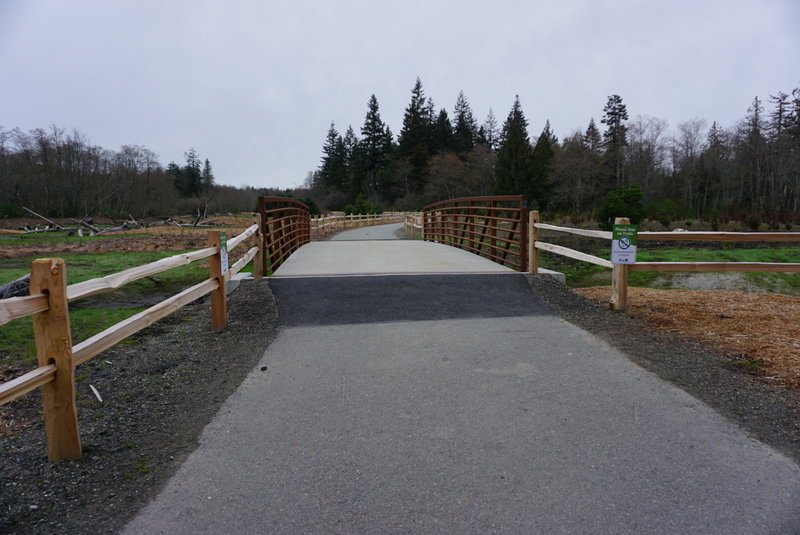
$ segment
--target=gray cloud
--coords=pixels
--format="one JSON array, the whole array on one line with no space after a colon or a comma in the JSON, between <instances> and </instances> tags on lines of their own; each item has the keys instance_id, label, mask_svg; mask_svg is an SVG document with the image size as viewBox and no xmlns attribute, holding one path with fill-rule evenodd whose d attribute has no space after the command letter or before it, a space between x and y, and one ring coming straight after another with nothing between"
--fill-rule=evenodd
<instances>
[{"instance_id":1,"label":"gray cloud","mask_svg":"<svg viewBox=\"0 0 800 535\"><path fill-rule=\"evenodd\" d=\"M1 126L28 129L53 124L85 132L93 142L113 150L126 143L139 143L159 153L163 164L180 159L190 146L212 161L219 183L289 187L298 183L318 164L324 135L331 120L343 131L350 123L359 130L370 94L377 95L383 118L397 134L416 76L437 105L452 110L458 91L463 89L480 121L491 107L501 122L518 93L535 136L548 118L559 137L585 126L591 116L599 120L608 94L621 94L631 115L657 116L675 124L698 116L729 126L743 116L752 99L796 88L800 80L800 9L795 1L568 1L560 2L410 1L388 5L373 1L228 2L163 1L109 2L101 0L4 0L0 5Z\"/></svg>"}]
</instances>

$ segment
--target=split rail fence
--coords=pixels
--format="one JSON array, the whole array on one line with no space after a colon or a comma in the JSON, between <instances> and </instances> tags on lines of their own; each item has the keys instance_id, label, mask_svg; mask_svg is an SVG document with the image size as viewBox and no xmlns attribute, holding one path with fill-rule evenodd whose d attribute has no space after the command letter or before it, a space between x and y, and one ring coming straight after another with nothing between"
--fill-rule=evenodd
<instances>
[{"instance_id":1,"label":"split rail fence","mask_svg":"<svg viewBox=\"0 0 800 535\"><path fill-rule=\"evenodd\" d=\"M214 329L226 329L227 322L226 282L255 259L254 274L258 278L263 271L259 263L263 257L261 253L260 216L256 213L254 224L237 236L227 241L227 251L231 251L255 235L257 243L225 272L221 231L208 231L208 248L172 256L106 276L70 285L66 285L66 268L64 260L59 258L39 259L33 261L30 282L30 295L0 300L0 325L32 315L38 363L38 367L32 371L0 385L0 404L4 404L38 387L43 389L43 415L48 446L48 457L51 461L80 458L82 454L75 399L75 368L126 338L199 298L211 294L211 322ZM131 282L198 261L209 258L209 278L77 344L72 343L68 303L87 297L115 290Z\"/></svg>"},{"instance_id":2,"label":"split rail fence","mask_svg":"<svg viewBox=\"0 0 800 535\"><path fill-rule=\"evenodd\" d=\"M625 310L627 302L628 272L633 271L695 272L769 272L800 273L800 263L723 262L638 262L634 264L614 264L610 261L599 257L540 240L540 231L543 230L602 239L612 241L612 233L607 231L580 229L553 225L540 222L538 211L531 211L530 216L530 273L538 273L540 249L545 251L612 269L612 285L610 303L611 308L615 310ZM638 241L728 242L773 243L793 243L800 242L800 232L775 232L771 233L751 232L638 232ZM615 223L620 224L630 223L627 218L617 218Z\"/></svg>"}]
</instances>

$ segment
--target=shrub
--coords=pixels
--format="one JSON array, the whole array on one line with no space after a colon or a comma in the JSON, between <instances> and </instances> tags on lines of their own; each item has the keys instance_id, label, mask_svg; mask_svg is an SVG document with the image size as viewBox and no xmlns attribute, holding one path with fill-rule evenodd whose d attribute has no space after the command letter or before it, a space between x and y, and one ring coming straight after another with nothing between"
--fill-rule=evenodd
<instances>
[{"instance_id":1,"label":"shrub","mask_svg":"<svg viewBox=\"0 0 800 535\"><path fill-rule=\"evenodd\" d=\"M602 206L598 214L601 228L608 230L612 230L615 217L628 217L632 224L638 224L643 216L644 211L642 201L642 191L639 184L632 184L634 185L613 190L607 194L603 200Z\"/></svg>"}]
</instances>

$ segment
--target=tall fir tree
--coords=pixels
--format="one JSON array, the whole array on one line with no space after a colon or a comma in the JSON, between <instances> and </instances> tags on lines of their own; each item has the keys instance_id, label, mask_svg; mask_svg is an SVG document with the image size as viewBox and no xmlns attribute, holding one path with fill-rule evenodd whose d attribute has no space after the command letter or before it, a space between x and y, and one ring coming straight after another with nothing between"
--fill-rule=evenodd
<instances>
[{"instance_id":1,"label":"tall fir tree","mask_svg":"<svg viewBox=\"0 0 800 535\"><path fill-rule=\"evenodd\" d=\"M598 154L602 153L602 136L593 118L591 118L583 137L583 141L587 148L594 153Z\"/></svg>"},{"instance_id":2,"label":"tall fir tree","mask_svg":"<svg viewBox=\"0 0 800 535\"><path fill-rule=\"evenodd\" d=\"M490 108L484 123L480 126L478 130L476 143L479 144L484 145L493 151L497 150L499 145L499 133L497 121L492 109Z\"/></svg>"},{"instance_id":3,"label":"tall fir tree","mask_svg":"<svg viewBox=\"0 0 800 535\"><path fill-rule=\"evenodd\" d=\"M419 194L423 192L427 179L427 166L428 160L432 154L431 147L431 122L430 109L420 79L417 77L412 93L411 100L404 113L403 124L399 135L398 148L399 156L407 159L410 165L407 182L410 193Z\"/></svg>"},{"instance_id":4,"label":"tall fir tree","mask_svg":"<svg viewBox=\"0 0 800 535\"><path fill-rule=\"evenodd\" d=\"M554 169L555 157L558 141L551 128L549 120L547 120L544 128L537 140L532 152L532 181L527 192L530 208L544 209L548 206L551 194L551 186L550 179Z\"/></svg>"},{"instance_id":5,"label":"tall fir tree","mask_svg":"<svg viewBox=\"0 0 800 535\"><path fill-rule=\"evenodd\" d=\"M468 101L462 91L460 91L455 105L453 116L453 129L454 139L453 146L456 153L464 154L470 151L474 148L478 135L478 130L476 121Z\"/></svg>"},{"instance_id":6,"label":"tall fir tree","mask_svg":"<svg viewBox=\"0 0 800 535\"><path fill-rule=\"evenodd\" d=\"M379 106L376 96L372 95L368 103L368 110L361 131L362 138L359 144L360 164L359 169L361 173L365 192L372 195L378 192L382 187L380 183L386 176L392 149L391 133L380 117Z\"/></svg>"},{"instance_id":7,"label":"tall fir tree","mask_svg":"<svg viewBox=\"0 0 800 535\"><path fill-rule=\"evenodd\" d=\"M340 191L344 189L347 177L347 157L343 140L332 122L329 128L323 148L323 155L321 164L317 175L315 181L321 183L323 192Z\"/></svg>"},{"instance_id":8,"label":"tall fir tree","mask_svg":"<svg viewBox=\"0 0 800 535\"><path fill-rule=\"evenodd\" d=\"M435 124L433 126L432 132L431 149L434 154L439 153L453 151L454 139L453 127L446 110L442 108L437 116Z\"/></svg>"},{"instance_id":9,"label":"tall fir tree","mask_svg":"<svg viewBox=\"0 0 800 535\"><path fill-rule=\"evenodd\" d=\"M623 175L625 155L625 147L627 143L627 128L624 122L628 120L628 115L626 107L619 95L614 94L608 97L604 110L604 116L601 122L607 126L603 136L605 149L605 161L613 178L614 187L621 187L625 185L625 179Z\"/></svg>"},{"instance_id":10,"label":"tall fir tree","mask_svg":"<svg viewBox=\"0 0 800 535\"><path fill-rule=\"evenodd\" d=\"M527 129L528 123L522 110L518 94L503 126L500 138L500 147L497 154L494 193L502 195L528 194L533 182L532 163L532 149Z\"/></svg>"}]
</instances>

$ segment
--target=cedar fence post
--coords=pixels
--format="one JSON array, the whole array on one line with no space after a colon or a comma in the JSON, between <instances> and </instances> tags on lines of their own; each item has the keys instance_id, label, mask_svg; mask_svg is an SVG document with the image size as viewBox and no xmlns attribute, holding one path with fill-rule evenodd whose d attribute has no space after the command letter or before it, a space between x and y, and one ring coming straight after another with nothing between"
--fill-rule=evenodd
<instances>
[{"instance_id":1,"label":"cedar fence post","mask_svg":"<svg viewBox=\"0 0 800 535\"><path fill-rule=\"evenodd\" d=\"M48 296L48 310L33 315L34 333L39 366L56 365L56 371L54 380L42 385L43 403L43 414L48 444L48 459L52 461L81 458L82 452L77 417L72 344L66 288L66 271L63 259L35 259L32 264L30 287L30 295L42 293Z\"/></svg>"},{"instance_id":2,"label":"cedar fence post","mask_svg":"<svg viewBox=\"0 0 800 535\"><path fill-rule=\"evenodd\" d=\"M211 312L212 328L218 330L223 330L227 328L226 277L222 272L222 256L220 231L208 231L208 245L217 248L217 253L210 257L209 278L218 280L218 288L211 292Z\"/></svg>"},{"instance_id":3,"label":"cedar fence post","mask_svg":"<svg viewBox=\"0 0 800 535\"><path fill-rule=\"evenodd\" d=\"M627 308L627 298L628 276L629 266L624 264L614 264L612 268L612 282L611 309L623 311ZM630 224L630 219L618 217L614 222L616 224Z\"/></svg>"},{"instance_id":4,"label":"cedar fence post","mask_svg":"<svg viewBox=\"0 0 800 535\"><path fill-rule=\"evenodd\" d=\"M531 274L538 275L539 261L539 252L535 245L536 241L539 241L539 230L535 225L540 222L540 215L538 210L533 210L529 212L529 242L528 246L529 254L529 271Z\"/></svg>"}]
</instances>

